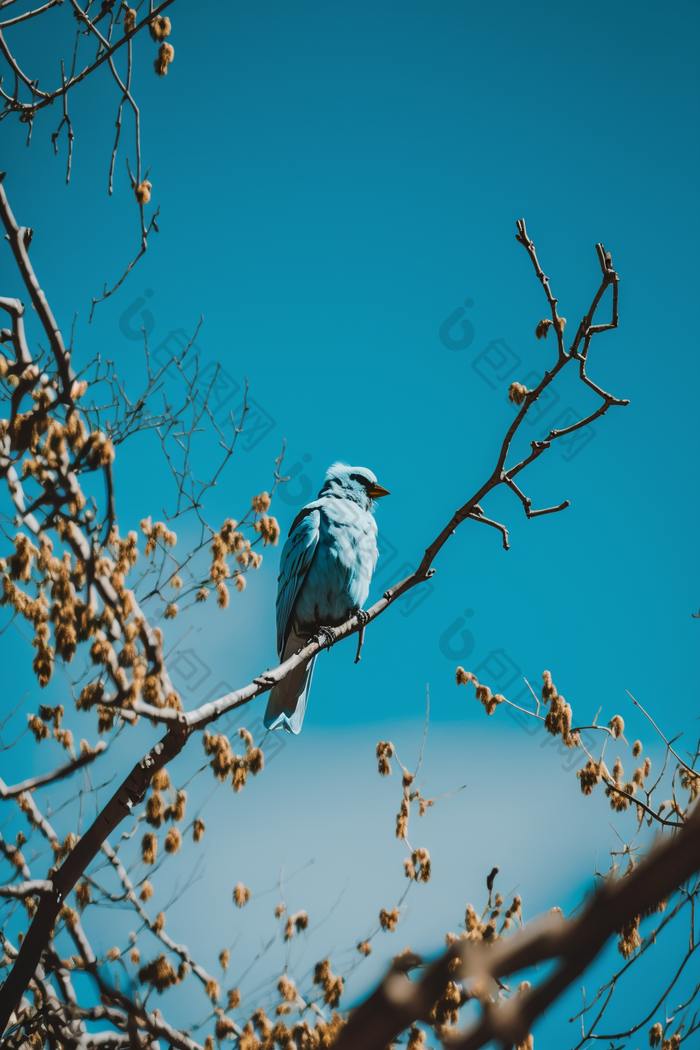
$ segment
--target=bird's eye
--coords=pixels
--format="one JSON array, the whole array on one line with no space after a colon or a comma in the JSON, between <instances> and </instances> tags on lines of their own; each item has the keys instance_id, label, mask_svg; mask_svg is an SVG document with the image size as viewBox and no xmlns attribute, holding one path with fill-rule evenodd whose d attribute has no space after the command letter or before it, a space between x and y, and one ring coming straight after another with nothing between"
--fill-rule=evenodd
<instances>
[{"instance_id":1,"label":"bird's eye","mask_svg":"<svg viewBox=\"0 0 700 1050\"><path fill-rule=\"evenodd\" d=\"M350 479L354 481L358 482L367 488L372 484L368 479L361 475L354 473L350 475Z\"/></svg>"}]
</instances>

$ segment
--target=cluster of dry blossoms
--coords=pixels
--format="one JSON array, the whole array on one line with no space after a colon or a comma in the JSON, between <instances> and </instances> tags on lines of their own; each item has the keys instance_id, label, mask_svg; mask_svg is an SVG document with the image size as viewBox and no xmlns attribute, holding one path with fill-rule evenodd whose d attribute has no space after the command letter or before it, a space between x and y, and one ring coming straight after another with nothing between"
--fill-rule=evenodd
<instances>
[{"instance_id":1,"label":"cluster of dry blossoms","mask_svg":"<svg viewBox=\"0 0 700 1050\"><path fill-rule=\"evenodd\" d=\"M582 745L581 730L572 726L572 708L558 693L549 671L544 671L541 697L547 713L544 717L539 714L540 705L537 701L537 711L528 712L532 717L541 719L547 732L560 739L566 748L582 747L588 757L584 766L577 771L582 793L589 797L597 784L603 782L610 806L618 814L635 805L639 829L645 824L650 827L655 821L665 826L680 827L687 820L691 807L700 795L700 773L677 756L668 742L660 733L666 745L666 757L660 774L654 782L650 782L652 763L649 756L642 758L643 746L641 740L635 740L631 747L632 758L638 761L631 778L626 781L621 758L617 755L610 771L604 760L605 747L610 740L627 744L624 734L625 726L622 716L616 715L604 726L596 726L597 716L589 730L599 729L604 734L600 755L596 758ZM618 931L618 951L627 961L646 943L639 932L642 919L666 911L668 900L661 900L654 906L626 921ZM460 666L455 673L457 685L474 684L477 698L490 716L501 703L511 703L501 694L492 694L488 686L479 683L477 677ZM670 754L678 761L671 782L672 796L654 808L652 796L661 782ZM676 1034L662 1041L663 1026L657 1022L650 1031L650 1043L652 1047L662 1044L662 1050L679 1047L682 1035ZM629 858L623 877L633 871L637 861L630 842L621 853ZM687 801L683 806L676 796L676 782L689 793ZM652 930L647 940L655 944L656 930ZM468 915L468 928L474 928L475 918ZM697 886L686 898L691 899L697 890Z\"/></svg>"},{"instance_id":2,"label":"cluster of dry blossoms","mask_svg":"<svg viewBox=\"0 0 700 1050\"><path fill-rule=\"evenodd\" d=\"M36 544L21 530L13 537L14 553L0 559L3 587L0 603L28 621L34 631L34 672L42 689L50 682L56 657L70 664L80 643L91 641L90 657L99 670L97 678L83 687L75 700L78 711L97 707L99 732L110 731L118 714L137 709L140 699L151 708L182 710L181 700L165 676L162 655L162 632L156 627L151 632L125 579L139 559L137 532L132 531L122 540L115 524L111 527L106 544L88 563L64 548L59 557L55 556L53 542L43 529ZM262 559L232 519L227 519L219 533L214 533L211 545L211 563L207 581L217 585L219 608L227 608L229 592L225 580L233 578L239 592L245 588L244 572L260 567ZM42 424L38 425L23 464L23 473L46 485L43 473L48 469L46 443L54 441L58 432L59 449L64 455L62 427L54 425L41 443ZM73 740L70 730L61 729L62 706L55 709L44 707L30 718L30 728L38 742L52 735L46 722L53 720L53 736L73 754ZM168 553L176 546L177 536L165 523L147 518L139 523L146 540L145 557L153 557L159 548ZM252 526L265 545L278 543L279 529L276 519L267 515L271 497L264 493L252 499L254 518ZM75 523L60 515L52 524L63 543L79 543ZM109 438L97 442L88 434L74 441L74 454L79 456L85 444L114 459ZM242 787L246 768L255 773L259 756L253 754L234 782ZM109 584L108 599L99 606L95 577ZM197 602L205 601L209 593L206 583L195 581ZM178 593L184 583L176 566L168 583ZM180 610L177 602L166 602L165 619L174 619ZM79 488L74 497L74 515L86 505ZM232 554L237 564L233 573L226 560ZM8 428L8 420L0 421L0 434ZM109 696L106 691L110 684L117 689ZM82 752L89 747L83 740Z\"/></svg>"},{"instance_id":3,"label":"cluster of dry blossoms","mask_svg":"<svg viewBox=\"0 0 700 1050\"><path fill-rule=\"evenodd\" d=\"M396 837L404 841L411 855L403 860L405 876L416 882L428 883L431 873L431 862L428 850L422 846L413 850L408 840L408 825L412 802L418 802L420 817L424 816L428 808L434 805L435 799L424 799L418 788L412 789L416 774L411 772L399 762L393 743L380 740L376 748L376 756L378 760L378 771L383 777L391 774L391 757L395 758L400 767L402 775L402 799L396 821ZM382 927L394 929L382 919ZM389 914L382 911L382 916Z\"/></svg>"},{"instance_id":4,"label":"cluster of dry blossoms","mask_svg":"<svg viewBox=\"0 0 700 1050\"><path fill-rule=\"evenodd\" d=\"M516 893L504 913L504 900L499 892L494 893L494 881L499 869L495 866L486 879L488 900L480 915L471 904L466 904L464 927L459 935L452 932L446 933L445 942L448 947L459 940L492 945L502 939L509 931L523 925L521 897ZM502 985L494 998L493 985L488 988L486 982L449 980L440 996L429 1011L429 1024L436 1035L448 1045L451 1038L457 1036L460 1011L467 1002L476 1001L485 1009L504 998L512 998L530 987L529 982L521 982L515 990ZM394 966L403 971L409 971L422 963L408 948L394 957ZM414 1023L407 1031L407 1045L411 1050L425 1047L426 1034ZM380 927L393 933L399 921L400 911L396 908L390 912L383 909L380 915ZM517 1050L533 1050L533 1038L531 1034L518 1044ZM460 963L456 958L450 968L455 970ZM360 950L370 950L367 944L359 946Z\"/></svg>"},{"instance_id":5,"label":"cluster of dry blossoms","mask_svg":"<svg viewBox=\"0 0 700 1050\"><path fill-rule=\"evenodd\" d=\"M217 587L217 603L221 609L227 608L229 600L229 592L225 582L232 574L227 561L229 555L234 556L238 567L234 575L236 588L239 592L245 589L246 583L243 573L249 568L258 569L264 557L252 549L251 542L241 531L237 531L238 523L233 519L226 518L219 532L214 533L211 544L211 555L212 561L208 581ZM267 513L272 500L266 491L251 500L254 515L253 530L262 537L264 546L278 544L280 529L276 519ZM208 586L202 585L197 592L196 601L201 602L208 598L210 591Z\"/></svg>"},{"instance_id":6,"label":"cluster of dry blossoms","mask_svg":"<svg viewBox=\"0 0 700 1050\"><path fill-rule=\"evenodd\" d=\"M412 802L418 802L420 817L436 802L438 798L424 799L419 790L412 787L422 762L422 751L415 773L411 773L400 761L392 741L380 740L375 748L379 774L385 777L392 773L391 759L395 759L401 771L403 795L396 823L396 837L404 841L411 854L403 861L405 874L412 882L428 882L431 874L431 862L428 850L424 848L413 849L408 842L408 824ZM494 866L486 880L488 900L480 916L471 904L466 905L464 927L460 935L447 933L444 940L448 947L458 940L494 944L523 923L521 897L516 893L504 912L504 902L500 893L494 893L494 882L499 869ZM429 1022L436 1035L447 1043L456 1035L460 1009L469 1001L476 1000L484 1007L496 1002L484 984L473 982L469 984L450 980L429 1014ZM379 916L379 929L393 933L399 924L401 913L399 906L390 910L382 907ZM407 1047L411 1050L421 1050L426 1047L424 1031L414 1024L407 1031ZM394 958L394 964L401 963L401 969L411 969L422 962L407 948ZM518 1050L533 1050L533 1037L529 1035L518 1046ZM358 951L366 957L372 950L368 939L358 944ZM522 982L515 995L529 987L528 982ZM501 994L512 993L502 988Z\"/></svg>"},{"instance_id":7,"label":"cluster of dry blossoms","mask_svg":"<svg viewBox=\"0 0 700 1050\"><path fill-rule=\"evenodd\" d=\"M205 1037L204 1050L212 1050L216 1042L236 1038L238 1046L256 1050L300 1050L321 1050L332 1045L344 1022L335 1012L329 1020L321 1016L311 1000L304 1000L286 969L276 982L279 999L272 1021L261 1006L252 1011L241 1026L229 1014L241 1010L241 993L237 986L222 994L221 984L192 959L186 947L168 937L164 910L151 920L142 907L154 897L154 887L147 877L134 886L127 872L111 855L127 892L124 899L132 904L152 934L161 941L165 950L144 961L136 933L129 934L130 945L126 950L114 945L97 964L118 963L126 970L127 959L135 969L135 980L159 995L182 983L192 972L199 978L212 1004L215 1034ZM151 780L152 791L133 829L123 837L131 841L141 820L154 827L142 839L141 861L147 866L155 865L158 853L158 833L166 821L181 822L185 816L186 792L173 786L166 770L160 769ZM82 950L55 962L65 975L75 970L95 972L95 961L79 915L91 905L105 902L105 891L95 873L85 877L75 888L76 909L64 904L51 937L54 943L64 929ZM313 985L318 987L322 1002L333 1010L338 1005L344 986L343 977L333 973L328 957L314 966ZM287 905L281 900L273 911L285 944L309 927L306 910L287 915ZM26 1030L39 1049L44 1043L41 1025L42 989L35 986L34 1003L25 1003ZM51 835L50 825L40 814L30 796L20 798L20 804L34 828ZM302 1010L315 1009L318 1016L313 1026L301 1018L295 1024L284 1019L293 1009ZM251 900L251 890L239 881L233 889L233 902L239 909ZM165 853L176 853L182 839L174 823L165 837ZM77 837L72 834L62 846L55 840L55 857L57 864L74 845ZM14 866L21 870L26 863L19 847L28 840L20 833L15 847ZM104 1005L117 1007L124 1005L104 987L101 998ZM198 817L192 822L193 840L201 841L205 823ZM223 974L227 973L232 957L228 948L218 954ZM33 895L23 901L30 918L37 907ZM245 729L239 733L252 752L252 739ZM9 965L12 959L7 955L1 965Z\"/></svg>"},{"instance_id":8,"label":"cluster of dry blossoms","mask_svg":"<svg viewBox=\"0 0 700 1050\"><path fill-rule=\"evenodd\" d=\"M61 378L0 354L0 376L10 393L11 418L0 420L3 473L7 475L14 501L29 529L21 528L11 537L13 550L0 557L2 592L0 602L32 626L35 652L33 670L42 689L50 682L56 658L70 664L80 644L89 642L92 661L100 670L95 680L83 687L76 701L79 710L97 707L100 731L110 730L116 715L137 707L140 699L151 708L182 708L165 672L160 631L149 627L126 580L139 559L138 536L132 529L123 539L110 511L98 525L94 499L88 505L80 479L104 471L111 489L114 448L110 435L90 424L91 408L80 409L89 387L85 380L73 380L67 392ZM205 580L196 580L187 554L180 565L172 553L178 537L166 523L148 517L141 521L146 557L167 556L174 562L168 583L178 593L183 586L182 565L186 565L199 602L208 596L207 582L217 586L219 607L228 605L227 579L233 579L239 592L245 587L244 572L261 564L262 558L231 518L212 536L210 569ZM270 498L266 491L251 500L252 522L247 522L264 545L278 543L279 525L269 514ZM30 726L38 741L49 736L46 720L35 714ZM69 751L73 747L70 732L60 728L60 717L54 725L54 735ZM165 619L177 616L177 602L166 602ZM235 571L230 569L227 557L235 557ZM25 399L31 402L24 412L20 410Z\"/></svg>"},{"instance_id":9,"label":"cluster of dry blossoms","mask_svg":"<svg viewBox=\"0 0 700 1050\"><path fill-rule=\"evenodd\" d=\"M333 1046L344 1023L335 1012L329 1022L319 1018L313 1028L306 1020L296 1023L289 1027L283 1020L271 1021L267 1016L264 1009L256 1010L244 1028L238 1040L238 1050L274 1050L275 1046L282 1050L324 1050ZM214 1040L210 1035L205 1042L205 1050L214 1050ZM222 1032L219 1038L226 1033Z\"/></svg>"},{"instance_id":10,"label":"cluster of dry blossoms","mask_svg":"<svg viewBox=\"0 0 700 1050\"><path fill-rule=\"evenodd\" d=\"M444 942L449 946L459 940L475 943L493 944L502 939L506 932L523 924L521 896L515 894L509 906L504 910L504 901L500 893L493 893L494 883L499 868L493 868L487 878L488 900L480 915L471 904L466 904L464 926L460 934L448 933ZM476 999L484 1009L498 1000L505 994L504 988L496 998L483 982L477 980L469 983L450 981L441 997L434 1006L430 1016L436 1032L440 1038L447 1039L456 1032L460 1008L467 1002ZM533 1050L533 1037L529 1034L526 1039L518 1045L518 1050ZM521 982L515 991L508 990L510 997L530 987L529 982Z\"/></svg>"},{"instance_id":11,"label":"cluster of dry blossoms","mask_svg":"<svg viewBox=\"0 0 700 1050\"><path fill-rule=\"evenodd\" d=\"M333 1045L346 1022L334 1011L330 1022L319 1016L314 1026L303 1020L293 1023L287 1019L292 1010L314 1008L311 1000L302 996L295 981L285 968L276 985L280 1000L274 1008L274 1019L261 1006L255 1009L241 1028L229 1014L242 1008L239 987L229 989L225 1008L220 1005L221 990L217 982L206 987L214 1005L215 1035L206 1037L204 1050L214 1050L215 1042L236 1038L238 1047L247 1050L315 1050ZM488 902L480 916L470 904L466 907L464 927L460 938L475 942L494 943L522 922L521 900L518 894L506 908L500 893L494 893L494 879L499 869L494 868L487 878ZM479 985L466 987L451 981L434 1005L430 1015L430 1025L440 1039L454 1034L460 1008L474 998L483 1003L493 1000ZM178 969L162 954L139 969L138 979L159 991L164 991L181 981L188 971L182 963ZM313 984L319 986L323 1004L334 1010L338 1009L344 990L344 977L333 972L330 959L326 957L313 968ZM226 737L206 734L204 744L215 774L222 781L231 774L235 781L236 759ZM281 900L273 910L285 943L309 926L305 910L288 915L285 903ZM395 759L401 767L403 789L409 791L416 775L408 772L401 764L392 743L381 741L376 750L380 772L385 776L391 772L390 759ZM426 849L412 850L404 868L412 881L428 881L430 874L430 858ZM401 908L381 909L375 931L395 932L401 919ZM406 1032L407 1046L413 1050L426 1048L426 1033L413 1023ZM251 900L251 890L239 881L233 889L233 902L240 910ZM356 945L360 956L365 957L371 953L370 937ZM425 800L416 792L409 802L418 801L423 814L435 800ZM225 949L218 958L225 973L228 969L231 954ZM238 733L248 747L248 755L253 749L249 734L243 730ZM533 1040L529 1037L519 1045L519 1050L530 1050ZM448 933L445 940L448 945L459 939L455 933ZM166 784L158 777L153 788L161 792ZM139 950L133 949L131 962L140 963ZM412 956L409 947L394 960ZM156 807L159 818L162 810L148 801L146 811ZM407 826L404 820L402 838L405 842ZM176 792L175 799L181 798L182 792Z\"/></svg>"},{"instance_id":12,"label":"cluster of dry blossoms","mask_svg":"<svg viewBox=\"0 0 700 1050\"><path fill-rule=\"evenodd\" d=\"M649 1031L649 1045L653 1048L661 1046L661 1050L679 1050L681 1043L681 1035L677 1033L667 1039L663 1037L663 1025L658 1022L653 1025Z\"/></svg>"},{"instance_id":13,"label":"cluster of dry blossoms","mask_svg":"<svg viewBox=\"0 0 700 1050\"><path fill-rule=\"evenodd\" d=\"M241 1027L229 1014L242 1009L242 997L238 986L225 992L226 1006L220 1004L222 991L218 981L206 975L205 992L214 1004L215 1030L204 1039L204 1050L213 1050L216 1043L235 1038L239 1050L273 1050L276 1046L283 1050L320 1050L331 1047L343 1025L342 1019L334 1011L329 1021L318 1013L314 1026L307 1021L288 1022L285 1018L294 1010L316 1009L309 999L302 997L294 980L285 969L275 985L279 1000L275 1008L275 1017L272 1021L263 1007L254 1008ZM176 970L164 952L138 969L137 980L161 993L180 983L190 973L190 967L183 959ZM343 977L332 972L329 958L325 958L314 967L313 984L319 987L323 1003L332 1008L337 1006L344 989ZM308 929L308 914L303 910L285 917L287 910L285 903L281 900L273 910L281 931L284 921L284 943L289 942L296 934ZM233 892L233 901L239 909L251 900L251 890L238 881ZM227 973L231 959L230 950L224 949L218 957L223 973ZM166 919L161 912L151 928L160 935ZM130 953L131 962L137 965L141 962L139 949L133 948Z\"/></svg>"},{"instance_id":14,"label":"cluster of dry blossoms","mask_svg":"<svg viewBox=\"0 0 700 1050\"><path fill-rule=\"evenodd\" d=\"M153 63L156 74L160 77L167 75L169 65L174 59L174 47L169 43L164 42L171 32L171 23L168 16L158 16L149 23L149 31L152 39L160 45L157 57ZM147 203L150 199L151 184L143 180L136 188L136 197L139 204ZM127 8L124 14L124 33L132 32L136 25L137 11L133 8Z\"/></svg>"},{"instance_id":15,"label":"cluster of dry blossoms","mask_svg":"<svg viewBox=\"0 0 700 1050\"><path fill-rule=\"evenodd\" d=\"M174 60L174 47L169 43L164 42L171 32L171 22L167 16L158 16L149 23L149 31L152 39L160 44L157 57L154 61L154 70L159 77L167 76L169 64ZM145 177L139 181L132 179L134 192L137 203L141 206L150 202L151 198L152 183ZM124 33L133 32L136 24L137 12L135 8L127 8L124 14Z\"/></svg>"},{"instance_id":16,"label":"cluster of dry blossoms","mask_svg":"<svg viewBox=\"0 0 700 1050\"><path fill-rule=\"evenodd\" d=\"M210 764L216 777L223 783L231 774L233 792L240 792L245 784L248 774L257 775L264 767L264 755L261 749L254 745L253 737L248 730L241 728L238 732L239 737L243 740L246 748L245 755L234 755L229 738L224 734L211 735L206 729L203 735L203 746L207 756L212 756Z\"/></svg>"}]
</instances>

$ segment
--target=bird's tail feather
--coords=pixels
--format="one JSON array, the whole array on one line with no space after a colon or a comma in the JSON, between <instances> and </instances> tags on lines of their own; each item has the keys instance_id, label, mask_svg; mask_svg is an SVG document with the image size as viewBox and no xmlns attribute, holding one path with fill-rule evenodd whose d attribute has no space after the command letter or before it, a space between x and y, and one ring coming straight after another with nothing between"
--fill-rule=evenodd
<instances>
[{"instance_id":1,"label":"bird's tail feather","mask_svg":"<svg viewBox=\"0 0 700 1050\"><path fill-rule=\"evenodd\" d=\"M265 726L270 730L282 728L296 735L301 731L311 685L316 656L310 660L291 671L283 681L272 689L270 693L264 719Z\"/></svg>"}]
</instances>

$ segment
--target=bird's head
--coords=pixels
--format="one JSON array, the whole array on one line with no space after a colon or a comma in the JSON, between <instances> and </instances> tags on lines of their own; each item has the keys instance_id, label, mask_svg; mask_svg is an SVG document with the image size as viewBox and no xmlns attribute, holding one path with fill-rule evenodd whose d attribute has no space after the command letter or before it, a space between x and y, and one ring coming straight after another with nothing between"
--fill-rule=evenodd
<instances>
[{"instance_id":1,"label":"bird's head","mask_svg":"<svg viewBox=\"0 0 700 1050\"><path fill-rule=\"evenodd\" d=\"M375 474L369 469L362 467L353 467L341 462L336 462L327 471L324 484L318 498L328 496L353 500L365 510L372 510L376 499L390 494L385 488L378 484Z\"/></svg>"}]
</instances>

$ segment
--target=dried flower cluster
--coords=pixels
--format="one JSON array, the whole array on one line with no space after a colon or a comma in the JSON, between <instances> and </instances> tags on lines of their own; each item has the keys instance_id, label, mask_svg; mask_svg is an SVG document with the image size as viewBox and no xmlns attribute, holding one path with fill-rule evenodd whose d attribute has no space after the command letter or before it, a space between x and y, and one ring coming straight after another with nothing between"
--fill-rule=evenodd
<instances>
[{"instance_id":1,"label":"dried flower cluster","mask_svg":"<svg viewBox=\"0 0 700 1050\"><path fill-rule=\"evenodd\" d=\"M661 1050L679 1050L681 1043L681 1033L675 1033L667 1039L663 1038L664 1026L659 1022L653 1025L649 1031L649 1045L653 1048L661 1046Z\"/></svg>"},{"instance_id":2,"label":"dried flower cluster","mask_svg":"<svg viewBox=\"0 0 700 1050\"><path fill-rule=\"evenodd\" d=\"M139 969L138 974L139 983L151 985L160 995L169 988L179 983L182 978L178 974L166 956L162 954Z\"/></svg>"},{"instance_id":3,"label":"dried flower cluster","mask_svg":"<svg viewBox=\"0 0 700 1050\"><path fill-rule=\"evenodd\" d=\"M253 1014L243 1030L238 1042L238 1050L272 1050L273 1046L285 1050L326 1050L332 1048L345 1022L334 1012L331 1021L327 1022L319 1017L313 1028L306 1020L288 1027L283 1021L279 1020L273 1025L262 1009L258 1009Z\"/></svg>"},{"instance_id":4,"label":"dried flower cluster","mask_svg":"<svg viewBox=\"0 0 700 1050\"><path fill-rule=\"evenodd\" d=\"M154 62L154 67L156 74L160 77L167 75L168 70L168 66L174 59L174 49L172 45L167 43L162 43L159 48L158 55Z\"/></svg>"},{"instance_id":5,"label":"dried flower cluster","mask_svg":"<svg viewBox=\"0 0 700 1050\"><path fill-rule=\"evenodd\" d=\"M300 932L308 928L308 916L306 911L302 910L289 916L286 923L284 937L284 941L290 941L296 932Z\"/></svg>"},{"instance_id":6,"label":"dried flower cluster","mask_svg":"<svg viewBox=\"0 0 700 1050\"><path fill-rule=\"evenodd\" d=\"M566 324L566 318L558 318L556 325L555 322L550 319L544 318L536 326L535 334L538 340L544 338L546 339L550 327L555 326L563 335L564 328Z\"/></svg>"},{"instance_id":7,"label":"dried flower cluster","mask_svg":"<svg viewBox=\"0 0 700 1050\"><path fill-rule=\"evenodd\" d=\"M455 678L457 685L465 685L470 682L474 683L476 690L476 698L481 702L485 709L487 715L492 715L497 706L505 701L505 697L500 694L492 694L488 686L480 684L476 676L471 672L466 671L460 665L457 669Z\"/></svg>"},{"instance_id":8,"label":"dried flower cluster","mask_svg":"<svg viewBox=\"0 0 700 1050\"><path fill-rule=\"evenodd\" d=\"M647 796L644 805L637 804L637 814L640 825L647 815L649 822L667 809L685 819L685 812L675 798L665 800L655 813L649 807L651 793L646 790L645 782L651 772L651 761L649 757L635 769L631 780L625 781L623 765L618 755L610 773L601 755L597 761L590 753L585 766L576 772L583 794L590 795L597 784L604 780L606 794L614 811L622 813L634 803L637 790L642 789ZM559 694L549 671L543 671L542 701L549 709L543 720L545 729L552 735L560 737L563 745L568 749L581 746L580 732L572 727L572 708ZM475 675L460 666L456 672L456 684L461 685L470 682L475 684L477 697L484 705L487 714L491 714L499 703L510 701L500 695L492 696L488 687L480 685ZM700 795L700 773L684 764L678 766L680 785L690 792L689 806ZM606 731L610 739L626 742L624 736L625 723L623 717L617 714L609 722ZM633 758L638 758L642 751L642 741L636 740L632 747ZM534 717L541 717L537 712L529 712Z\"/></svg>"},{"instance_id":9,"label":"dried flower cluster","mask_svg":"<svg viewBox=\"0 0 700 1050\"><path fill-rule=\"evenodd\" d=\"M572 710L569 704L558 693L551 676L550 672L545 670L542 675L543 679L542 698L545 705L549 704L549 710L545 718L544 723L547 732L554 736L560 736L565 747L570 748L578 747L580 743L579 734L571 732L572 720Z\"/></svg>"},{"instance_id":10,"label":"dried flower cluster","mask_svg":"<svg viewBox=\"0 0 700 1050\"><path fill-rule=\"evenodd\" d=\"M241 791L245 784L249 772L255 777L264 767L264 755L261 749L255 747L251 734L242 727L238 732L239 737L244 741L246 749L245 756L234 754L228 737L223 734L212 735L205 729L203 736L203 744L205 752L208 756L212 756L211 766L218 779L223 782L231 773L233 790L237 793Z\"/></svg>"},{"instance_id":11,"label":"dried flower cluster","mask_svg":"<svg viewBox=\"0 0 700 1050\"><path fill-rule=\"evenodd\" d=\"M329 959L327 958L315 965L313 983L321 985L323 992L323 998L325 1003L333 1007L337 1006L340 999L343 993L343 977L334 975L331 970Z\"/></svg>"},{"instance_id":12,"label":"dried flower cluster","mask_svg":"<svg viewBox=\"0 0 700 1050\"><path fill-rule=\"evenodd\" d=\"M170 35L171 29L171 23L169 17L165 16L157 16L149 23L149 30L151 37L154 41L159 43L163 41L166 37Z\"/></svg>"},{"instance_id":13,"label":"dried flower cluster","mask_svg":"<svg viewBox=\"0 0 700 1050\"><path fill-rule=\"evenodd\" d=\"M421 847L412 852L410 860L408 858L404 859L404 869L407 877L416 881L428 882L431 874L431 865L429 853L427 849Z\"/></svg>"},{"instance_id":14,"label":"dried flower cluster","mask_svg":"<svg viewBox=\"0 0 700 1050\"><path fill-rule=\"evenodd\" d=\"M233 900L239 909L243 907L250 899L251 895L249 888L245 887L243 883L239 881L236 885L233 891Z\"/></svg>"},{"instance_id":15,"label":"dried flower cluster","mask_svg":"<svg viewBox=\"0 0 700 1050\"><path fill-rule=\"evenodd\" d=\"M398 908L394 908L392 911L382 908L379 915L379 921L382 929L394 932L399 919L400 913Z\"/></svg>"},{"instance_id":16,"label":"dried flower cluster","mask_svg":"<svg viewBox=\"0 0 700 1050\"><path fill-rule=\"evenodd\" d=\"M378 770L381 776L387 776L391 774L391 765L390 760L394 753L393 743L389 742L379 741L376 748L376 756L378 760Z\"/></svg>"}]
</instances>

